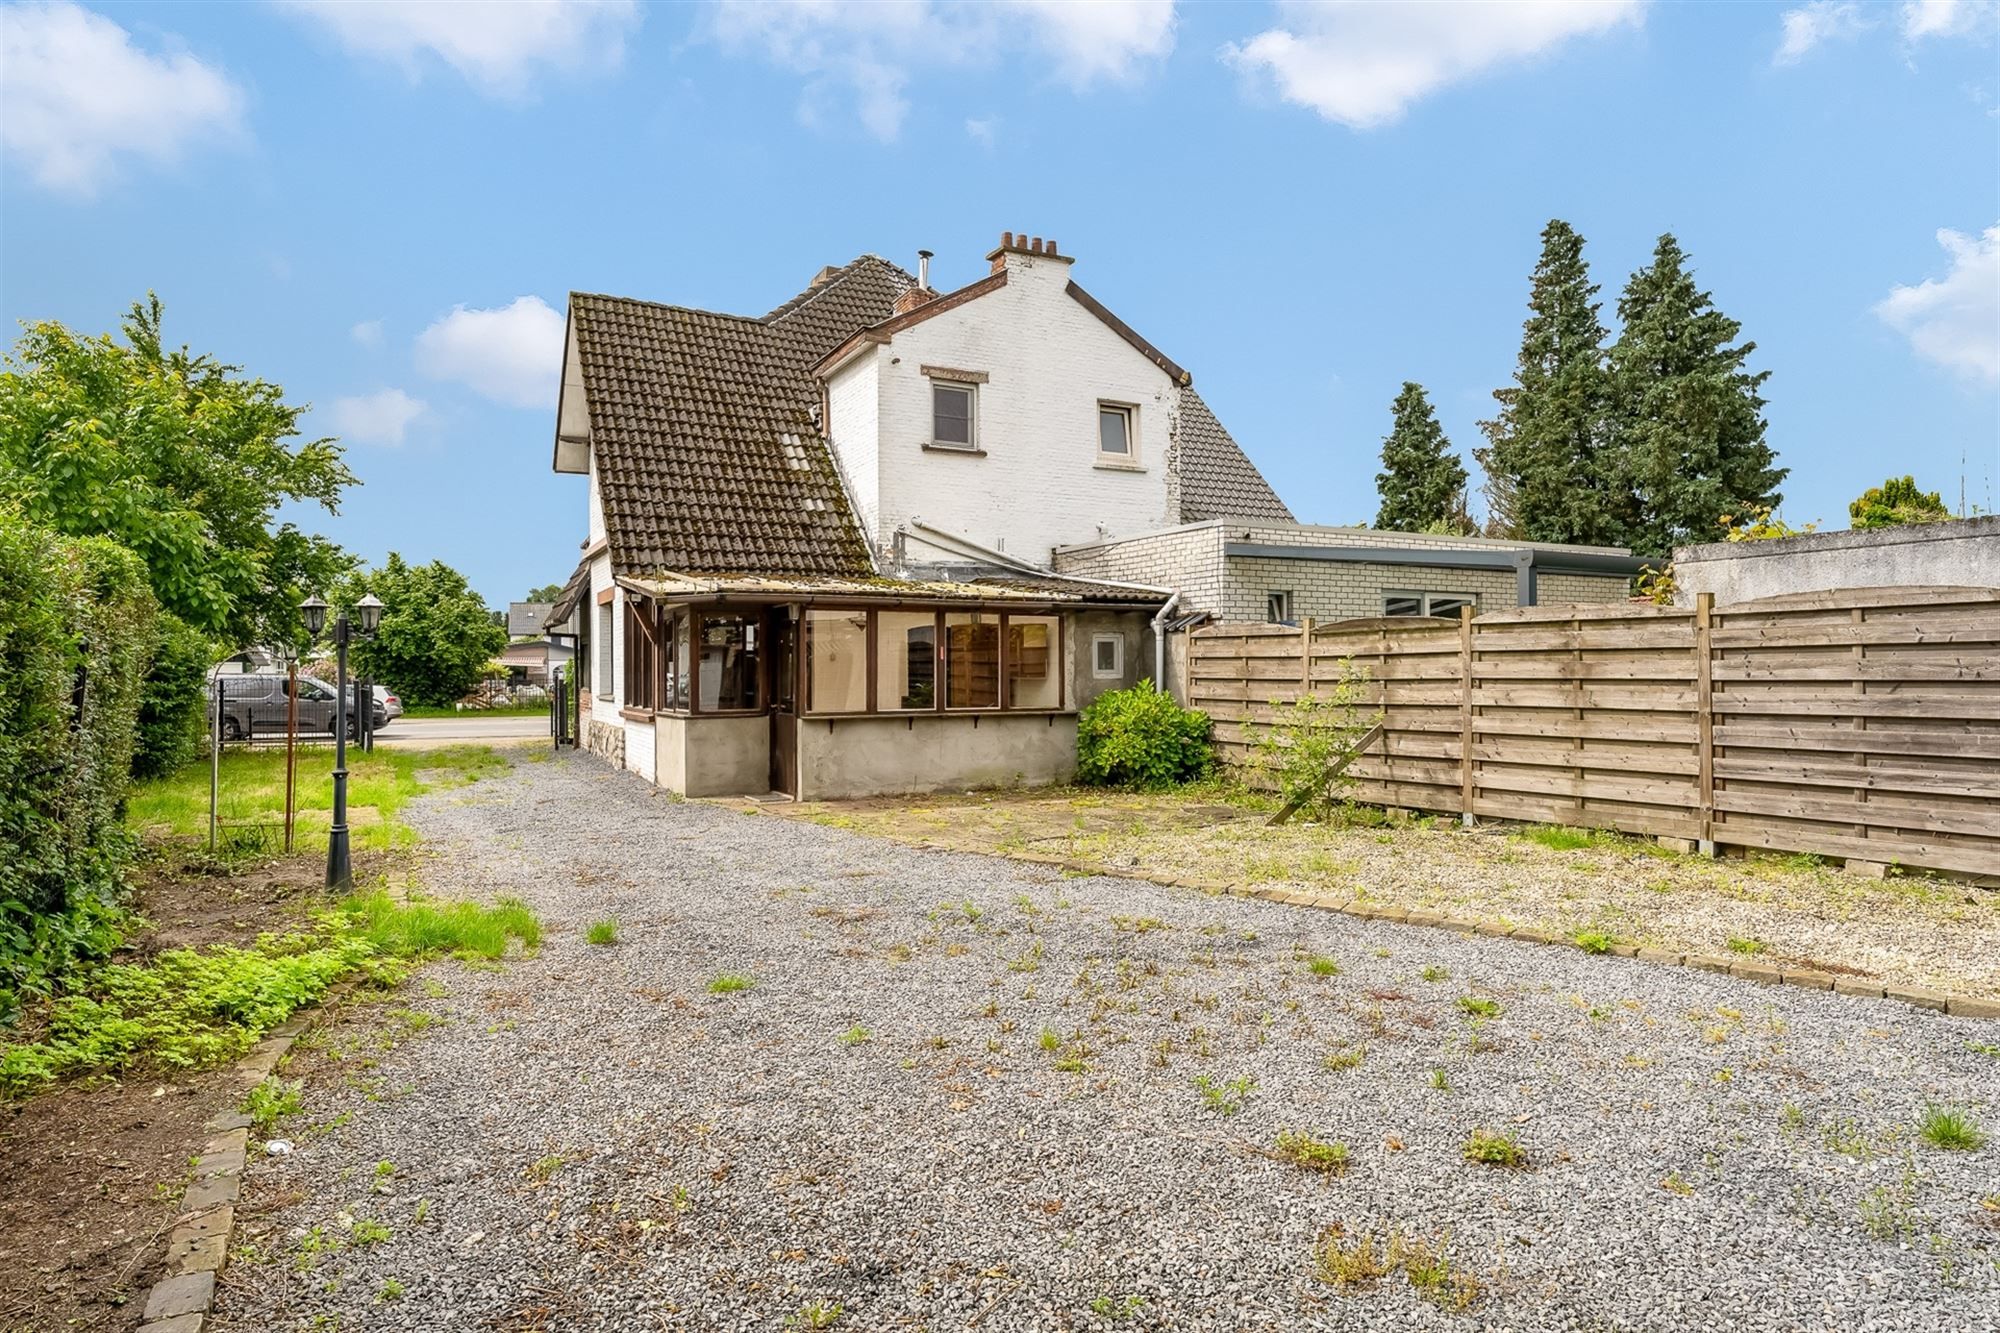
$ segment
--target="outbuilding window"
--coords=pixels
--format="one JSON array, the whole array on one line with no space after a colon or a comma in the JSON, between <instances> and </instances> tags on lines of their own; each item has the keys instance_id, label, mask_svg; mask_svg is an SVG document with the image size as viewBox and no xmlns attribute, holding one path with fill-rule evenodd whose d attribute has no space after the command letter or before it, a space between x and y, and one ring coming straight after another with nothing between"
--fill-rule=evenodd
<instances>
[{"instance_id":1,"label":"outbuilding window","mask_svg":"<svg viewBox=\"0 0 2000 1333\"><path fill-rule=\"evenodd\" d=\"M1390 592L1383 595L1383 615L1391 617L1428 617L1457 618L1465 606L1477 609L1477 596L1470 594Z\"/></svg>"},{"instance_id":2,"label":"outbuilding window","mask_svg":"<svg viewBox=\"0 0 2000 1333\"><path fill-rule=\"evenodd\" d=\"M1135 409L1129 405L1099 403L1099 425L1098 454L1101 462L1127 464L1136 463L1135 440Z\"/></svg>"},{"instance_id":3,"label":"outbuilding window","mask_svg":"<svg viewBox=\"0 0 2000 1333\"><path fill-rule=\"evenodd\" d=\"M1292 623L1293 619L1292 609L1293 599L1291 590L1267 592L1267 621L1282 624Z\"/></svg>"},{"instance_id":4,"label":"outbuilding window","mask_svg":"<svg viewBox=\"0 0 2000 1333\"><path fill-rule=\"evenodd\" d=\"M1092 670L1094 679L1102 680L1122 678L1123 673L1122 661L1124 642L1123 634L1099 634L1094 637L1092 643Z\"/></svg>"}]
</instances>

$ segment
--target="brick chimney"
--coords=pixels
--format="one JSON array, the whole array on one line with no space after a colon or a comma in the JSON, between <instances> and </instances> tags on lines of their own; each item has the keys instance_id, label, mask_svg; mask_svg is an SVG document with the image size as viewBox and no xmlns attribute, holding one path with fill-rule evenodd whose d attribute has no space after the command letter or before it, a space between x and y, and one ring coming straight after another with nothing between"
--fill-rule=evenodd
<instances>
[{"instance_id":1,"label":"brick chimney","mask_svg":"<svg viewBox=\"0 0 2000 1333\"><path fill-rule=\"evenodd\" d=\"M987 256L995 273L1009 267L1009 256L1021 257L1031 262L1037 260L1052 260L1062 264L1073 263L1073 257L1060 254L1057 243L1053 238L1045 241L1042 237L1008 231L1002 233L999 246Z\"/></svg>"},{"instance_id":2,"label":"brick chimney","mask_svg":"<svg viewBox=\"0 0 2000 1333\"><path fill-rule=\"evenodd\" d=\"M917 283L898 296L895 300L892 307L895 314L901 314L917 308L935 298L938 294L930 286L928 279L929 263L934 253L927 249L918 251L919 259Z\"/></svg>"}]
</instances>

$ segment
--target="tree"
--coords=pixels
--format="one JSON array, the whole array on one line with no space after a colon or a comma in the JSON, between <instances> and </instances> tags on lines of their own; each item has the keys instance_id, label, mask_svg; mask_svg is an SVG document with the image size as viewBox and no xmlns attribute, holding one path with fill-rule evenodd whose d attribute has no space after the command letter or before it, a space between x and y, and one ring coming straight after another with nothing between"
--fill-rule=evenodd
<instances>
[{"instance_id":1,"label":"tree","mask_svg":"<svg viewBox=\"0 0 2000 1333\"><path fill-rule=\"evenodd\" d=\"M1494 419L1480 423L1489 445L1474 454L1488 475L1487 497L1497 534L1524 540L1624 545L1632 525L1632 505L1617 466L1610 436L1609 386L1603 348L1606 332L1598 317L1597 287L1590 283L1581 236L1559 218L1544 228L1513 384L1494 392L1501 409Z\"/></svg>"},{"instance_id":2,"label":"tree","mask_svg":"<svg viewBox=\"0 0 2000 1333\"><path fill-rule=\"evenodd\" d=\"M523 600L529 603L546 604L555 602L561 595L564 585L553 583L530 589Z\"/></svg>"},{"instance_id":3,"label":"tree","mask_svg":"<svg viewBox=\"0 0 2000 1333\"><path fill-rule=\"evenodd\" d=\"M1382 456L1384 470L1376 477L1381 503L1374 525L1378 529L1402 532L1423 532L1439 529L1460 534L1471 529L1460 526L1467 473L1437 421L1422 385L1406 381L1394 402L1392 431L1383 441Z\"/></svg>"},{"instance_id":4,"label":"tree","mask_svg":"<svg viewBox=\"0 0 2000 1333\"><path fill-rule=\"evenodd\" d=\"M1951 520L1952 515L1938 492L1920 492L1912 475L1899 478L1888 478L1882 485L1870 488L1850 504L1851 528L1868 529Z\"/></svg>"},{"instance_id":5,"label":"tree","mask_svg":"<svg viewBox=\"0 0 2000 1333\"><path fill-rule=\"evenodd\" d=\"M1742 326L1715 308L1710 294L1698 288L1675 236L1661 235L1651 263L1633 274L1617 304L1622 330L1609 356L1616 458L1637 513L1626 539L1636 550L1669 554L1675 545L1722 540L1725 515L1777 507L1782 498L1776 488L1789 471L1774 465L1775 453L1766 443L1760 388L1770 374L1744 369L1755 342L1733 345Z\"/></svg>"},{"instance_id":6,"label":"tree","mask_svg":"<svg viewBox=\"0 0 2000 1333\"><path fill-rule=\"evenodd\" d=\"M394 688L404 697L422 706L446 706L466 695L483 679L488 664L508 643L505 628L492 622L486 607L462 574L440 561L414 567L393 551L379 570L355 572L342 582L335 600L345 608L370 591L385 604L377 634L370 640L357 639L349 650L353 669Z\"/></svg>"},{"instance_id":7,"label":"tree","mask_svg":"<svg viewBox=\"0 0 2000 1333\"><path fill-rule=\"evenodd\" d=\"M196 630L231 647L299 642L298 601L350 564L332 544L275 520L284 502L318 503L332 514L353 477L333 439L298 442L301 407L286 403L282 388L209 356L164 349L161 302L151 295L122 321L123 344L108 335L84 337L53 321L29 325L0 374L0 503L12 502L23 517L69 536L107 536L141 556L161 607Z\"/></svg>"}]
</instances>

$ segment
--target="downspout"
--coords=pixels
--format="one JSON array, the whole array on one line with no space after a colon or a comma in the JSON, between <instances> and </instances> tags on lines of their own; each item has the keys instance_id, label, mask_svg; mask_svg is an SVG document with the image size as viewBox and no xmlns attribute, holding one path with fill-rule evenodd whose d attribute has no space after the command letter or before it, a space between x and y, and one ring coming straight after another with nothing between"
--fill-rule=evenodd
<instances>
[{"instance_id":1,"label":"downspout","mask_svg":"<svg viewBox=\"0 0 2000 1333\"><path fill-rule=\"evenodd\" d=\"M1165 626L1167 621L1181 597L1181 592L1176 589L1151 621L1155 639L1155 667L1154 682L1157 689L1166 690L1165 669Z\"/></svg>"}]
</instances>

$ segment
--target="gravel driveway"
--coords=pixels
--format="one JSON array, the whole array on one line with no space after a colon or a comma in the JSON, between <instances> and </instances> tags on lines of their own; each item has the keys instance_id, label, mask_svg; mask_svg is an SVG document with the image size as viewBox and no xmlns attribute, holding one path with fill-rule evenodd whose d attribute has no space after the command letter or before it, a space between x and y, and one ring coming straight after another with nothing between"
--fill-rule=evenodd
<instances>
[{"instance_id":1,"label":"gravel driveway","mask_svg":"<svg viewBox=\"0 0 2000 1333\"><path fill-rule=\"evenodd\" d=\"M1756 1328L2000 1329L2000 1145L1946 1152L1917 1135L1927 1104L1957 1104L2000 1138L2000 1025L1616 959L894 845L818 826L673 801L588 757L564 757L413 803L405 813L435 851L427 882L437 894L526 897L549 927L540 955L492 972L439 964L407 1003L444 1021L381 1055L369 1078L313 1094L297 1152L252 1169L250 1250L226 1274L221 1328L461 1329L767 1329L826 1326L842 1329ZM1347 1145L1345 1171L1310 1171L1272 1153L1283 1129ZM1466 1160L1474 1130L1513 1134L1528 1160L1518 1169ZM1323 1245L1351 1261L1344 1287L1315 1266ZM619 943L587 945L586 926L616 917ZM754 985L712 994L725 974Z\"/></svg>"}]
</instances>

